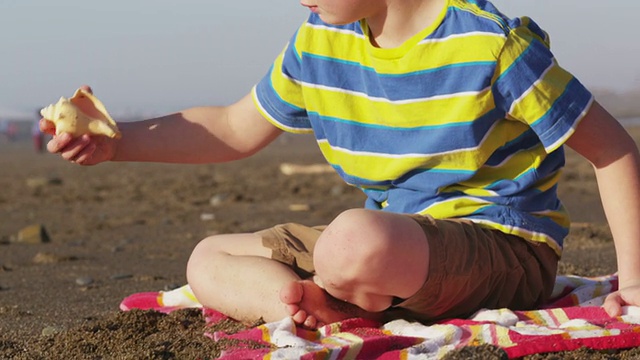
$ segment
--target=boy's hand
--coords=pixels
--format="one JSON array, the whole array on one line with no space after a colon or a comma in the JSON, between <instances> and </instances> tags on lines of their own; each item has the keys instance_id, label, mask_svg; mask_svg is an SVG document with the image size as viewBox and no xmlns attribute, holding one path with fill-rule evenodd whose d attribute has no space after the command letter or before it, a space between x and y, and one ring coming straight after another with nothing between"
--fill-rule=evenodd
<instances>
[{"instance_id":1,"label":"boy's hand","mask_svg":"<svg viewBox=\"0 0 640 360\"><path fill-rule=\"evenodd\" d=\"M54 135L47 145L47 150L52 153L59 153L66 160L82 165L94 165L102 162L111 160L115 152L115 144L116 140L103 136L94 136L86 134L76 138L67 133L56 134L55 124L47 119L40 119L40 130L44 133ZM84 85L80 87L89 93L93 93L91 87Z\"/></svg>"},{"instance_id":2,"label":"boy's hand","mask_svg":"<svg viewBox=\"0 0 640 360\"><path fill-rule=\"evenodd\" d=\"M115 148L117 140L104 136L92 136L87 134L74 138L68 133L62 133L53 137L47 144L47 150L52 153L58 153L66 160L82 165L93 165L113 159L115 152ZM41 128L48 126L49 120L41 119Z\"/></svg>"},{"instance_id":3,"label":"boy's hand","mask_svg":"<svg viewBox=\"0 0 640 360\"><path fill-rule=\"evenodd\" d=\"M613 317L622 315L622 306L640 306L640 283L628 286L610 294L606 298L603 306L608 315Z\"/></svg>"}]
</instances>

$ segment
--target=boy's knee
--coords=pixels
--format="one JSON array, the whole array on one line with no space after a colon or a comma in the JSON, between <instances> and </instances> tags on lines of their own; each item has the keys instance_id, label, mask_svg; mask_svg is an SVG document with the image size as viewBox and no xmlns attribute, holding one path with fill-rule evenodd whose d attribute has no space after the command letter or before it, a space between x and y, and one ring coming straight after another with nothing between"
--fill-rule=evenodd
<instances>
[{"instance_id":1,"label":"boy's knee","mask_svg":"<svg viewBox=\"0 0 640 360\"><path fill-rule=\"evenodd\" d=\"M337 216L327 227L323 232L318 240L314 252L319 251L320 255L331 255L341 257L350 261L353 257L364 256L370 256L388 245L390 231L386 227L380 220L380 214L376 211L360 209L352 209L344 212Z\"/></svg>"},{"instance_id":2,"label":"boy's knee","mask_svg":"<svg viewBox=\"0 0 640 360\"><path fill-rule=\"evenodd\" d=\"M215 253L220 251L219 247L216 244L219 240L214 236L201 240L194 248L187 263L186 273L187 281L192 287L199 282L198 280L206 271L207 266L211 263L212 257Z\"/></svg>"},{"instance_id":3,"label":"boy's knee","mask_svg":"<svg viewBox=\"0 0 640 360\"><path fill-rule=\"evenodd\" d=\"M327 227L319 237L314 249L314 263L328 260L339 263L344 261L352 260L359 255L353 251L358 251L358 244L363 233L363 218L360 214L359 210L349 210L337 216Z\"/></svg>"},{"instance_id":4,"label":"boy's knee","mask_svg":"<svg viewBox=\"0 0 640 360\"><path fill-rule=\"evenodd\" d=\"M386 236L379 231L376 221L376 213L369 210L356 209L343 212L323 231L314 249L314 266L317 274L323 278L329 278L335 282L347 282L357 280L367 271L369 259L374 258L384 252L386 240L380 238Z\"/></svg>"}]
</instances>

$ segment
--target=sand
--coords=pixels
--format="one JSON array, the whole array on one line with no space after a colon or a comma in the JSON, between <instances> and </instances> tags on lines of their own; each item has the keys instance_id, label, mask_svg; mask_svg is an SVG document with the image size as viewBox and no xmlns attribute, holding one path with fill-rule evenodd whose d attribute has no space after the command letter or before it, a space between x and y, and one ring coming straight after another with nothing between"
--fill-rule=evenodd
<instances>
[{"instance_id":1,"label":"sand","mask_svg":"<svg viewBox=\"0 0 640 360\"><path fill-rule=\"evenodd\" d=\"M192 248L203 238L211 234L252 231L289 221L313 225L327 223L342 210L362 206L365 197L358 191L343 184L338 176L331 173L288 176L281 173L278 166L283 162L302 164L322 163L322 157L310 137L286 135L254 157L232 164L210 165L185 165L114 163L83 167L67 163L53 155L35 153L29 139L13 142L0 138L0 359L214 359L228 343L215 344L203 335L204 323L198 311L185 310L169 315L142 311L120 312L117 307L123 298L136 292L168 290L186 283L184 269ZM615 257L610 233L602 211L592 170L588 163L569 151L560 194L572 214L574 223L559 270L562 274L603 275L615 272ZM44 243L17 243L13 241L20 230L33 225L42 225L51 241ZM584 350L570 353L575 358L630 358L640 355L636 349L603 353ZM484 347L452 354L452 358L499 358L500 351ZM559 355L547 353L530 359L555 359ZM243 327L237 323L227 323L229 332ZM631 133L640 140L640 129L632 128Z\"/></svg>"}]
</instances>

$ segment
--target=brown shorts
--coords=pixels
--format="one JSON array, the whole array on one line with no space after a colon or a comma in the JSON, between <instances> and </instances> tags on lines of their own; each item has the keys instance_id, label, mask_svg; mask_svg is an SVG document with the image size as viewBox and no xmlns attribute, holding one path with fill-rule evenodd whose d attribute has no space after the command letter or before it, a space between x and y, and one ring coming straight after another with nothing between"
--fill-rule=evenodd
<instances>
[{"instance_id":1,"label":"brown shorts","mask_svg":"<svg viewBox=\"0 0 640 360\"><path fill-rule=\"evenodd\" d=\"M427 216L409 215L420 224L428 239L430 251L429 276L420 290L408 299L398 299L389 311L395 317L413 318L417 320L428 321L456 317L466 317L483 308L533 309L546 301L554 287L558 256L548 245L528 241L516 236L484 228L472 222L463 220L437 220ZM311 227L289 222L257 233L262 236L263 245L271 249L273 259L289 265L304 279L314 274L313 257L314 245L325 226Z\"/></svg>"}]
</instances>

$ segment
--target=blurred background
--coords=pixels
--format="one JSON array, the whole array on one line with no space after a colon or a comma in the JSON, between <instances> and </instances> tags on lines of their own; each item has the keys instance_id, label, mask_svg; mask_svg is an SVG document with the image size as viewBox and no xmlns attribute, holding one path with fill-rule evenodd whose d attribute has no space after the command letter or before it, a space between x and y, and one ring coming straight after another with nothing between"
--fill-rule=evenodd
<instances>
[{"instance_id":1,"label":"blurred background","mask_svg":"<svg viewBox=\"0 0 640 360\"><path fill-rule=\"evenodd\" d=\"M0 8L0 121L33 121L39 108L59 100L60 96L70 97L81 84L90 84L117 120L125 120L162 114L194 105L227 104L243 96L264 74L308 12L295 1L283 0L208 1L202 0L113 0L106 2L78 0L1 0ZM494 4L509 16L530 16L551 35L552 49L560 63L597 94L599 100L620 118L640 118L640 43L637 39L636 18L640 5L637 0L586 1L582 0L495 0Z\"/></svg>"}]
</instances>

